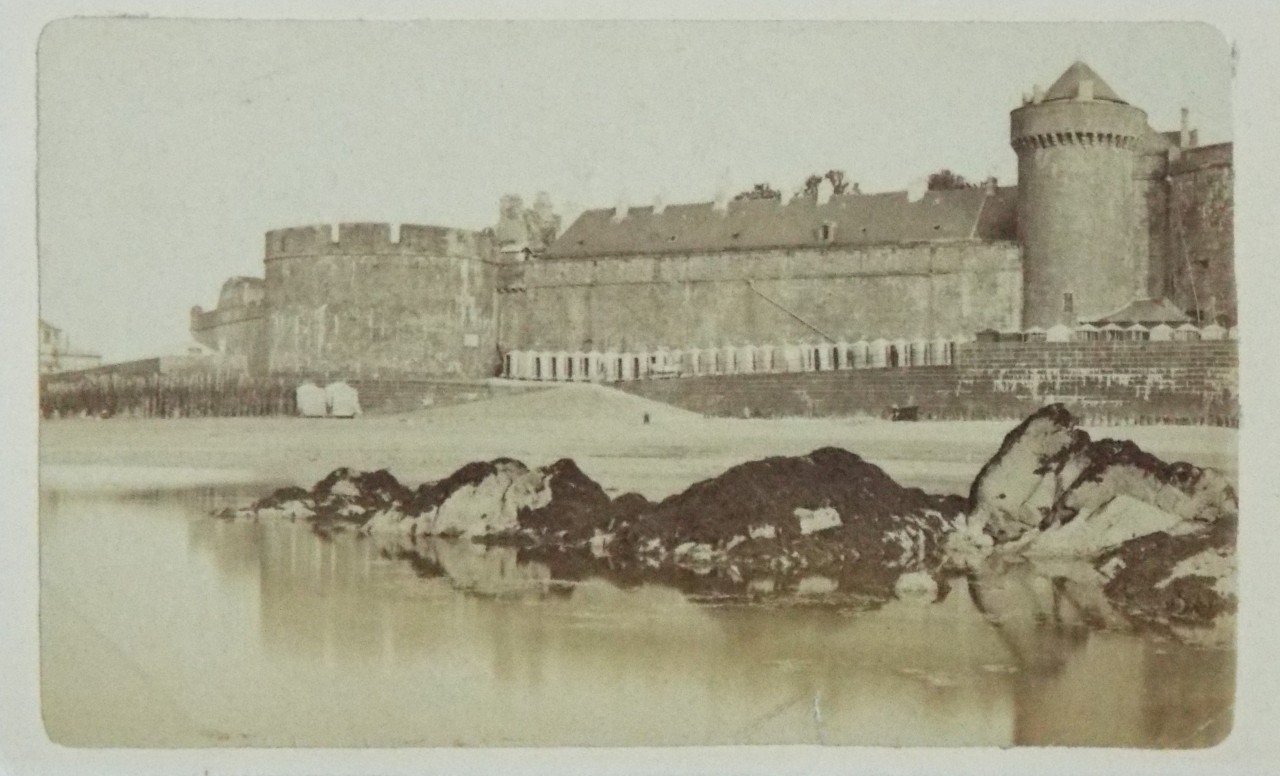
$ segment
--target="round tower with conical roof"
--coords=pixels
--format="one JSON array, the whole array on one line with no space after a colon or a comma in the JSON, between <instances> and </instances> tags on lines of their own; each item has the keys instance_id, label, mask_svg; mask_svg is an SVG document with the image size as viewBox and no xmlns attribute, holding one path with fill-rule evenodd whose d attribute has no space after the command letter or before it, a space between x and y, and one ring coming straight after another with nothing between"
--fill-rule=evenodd
<instances>
[{"instance_id":1,"label":"round tower with conical roof","mask_svg":"<svg viewBox=\"0 0 1280 776\"><path fill-rule=\"evenodd\" d=\"M1133 177L1141 141L1148 133L1146 113L1124 101L1084 62L1076 62L1045 92L1038 91L1011 113L1011 143L1019 162L1017 214L1018 237L1023 247L1023 327L1047 327L1097 319L1129 303L1145 280L1145 268L1138 266L1134 242L1138 191Z\"/></svg>"}]
</instances>

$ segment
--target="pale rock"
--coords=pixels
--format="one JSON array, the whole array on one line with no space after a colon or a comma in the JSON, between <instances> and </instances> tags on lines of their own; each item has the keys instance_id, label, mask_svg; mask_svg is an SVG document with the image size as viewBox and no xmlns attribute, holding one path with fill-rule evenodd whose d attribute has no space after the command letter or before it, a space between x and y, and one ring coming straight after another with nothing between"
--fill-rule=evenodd
<instances>
[{"instance_id":1,"label":"pale rock","mask_svg":"<svg viewBox=\"0 0 1280 776\"><path fill-rule=\"evenodd\" d=\"M329 493L333 496L352 498L360 496L360 491L356 484L350 479L340 479L333 484L329 489Z\"/></svg>"},{"instance_id":2,"label":"pale rock","mask_svg":"<svg viewBox=\"0 0 1280 776\"><path fill-rule=\"evenodd\" d=\"M532 471L515 462L506 462L498 465L495 471L478 483L464 485L455 490L434 512L427 534L445 535L477 536L514 530L519 527L517 518L521 508L536 509L550 502L551 495L540 472Z\"/></svg>"},{"instance_id":3,"label":"pale rock","mask_svg":"<svg viewBox=\"0 0 1280 776\"><path fill-rule=\"evenodd\" d=\"M1093 558L1129 540L1157 532L1170 531L1182 521L1180 517L1134 497L1123 495L1114 498L1098 511L1078 517L1064 525L1051 527L1037 534L1020 549L1027 557L1046 556Z\"/></svg>"},{"instance_id":4,"label":"pale rock","mask_svg":"<svg viewBox=\"0 0 1280 776\"><path fill-rule=\"evenodd\" d=\"M613 534L596 531L589 541L590 552L594 558L603 558L608 556L608 546L613 538Z\"/></svg>"},{"instance_id":5,"label":"pale rock","mask_svg":"<svg viewBox=\"0 0 1280 776\"><path fill-rule=\"evenodd\" d=\"M818 509L811 510L803 508L796 508L793 513L799 521L801 535L807 535L841 526L842 522L839 513L832 507L823 507Z\"/></svg>"},{"instance_id":6,"label":"pale rock","mask_svg":"<svg viewBox=\"0 0 1280 776\"><path fill-rule=\"evenodd\" d=\"M406 518L404 514L395 509L384 509L376 513L360 527L360 532L367 534L394 535L411 536L414 531L414 521Z\"/></svg>"},{"instance_id":7,"label":"pale rock","mask_svg":"<svg viewBox=\"0 0 1280 776\"><path fill-rule=\"evenodd\" d=\"M1223 548L1208 548L1195 555L1183 559L1171 570L1169 576L1154 585L1158 589L1162 589L1180 578L1191 576L1207 577L1214 580L1213 588L1219 595L1235 597L1237 593L1236 584L1236 558L1234 552Z\"/></svg>"},{"instance_id":8,"label":"pale rock","mask_svg":"<svg viewBox=\"0 0 1280 776\"><path fill-rule=\"evenodd\" d=\"M675 548L674 555L676 561L697 564L706 564L711 562L715 556L714 548L710 544L702 543L687 542Z\"/></svg>"},{"instance_id":9,"label":"pale rock","mask_svg":"<svg viewBox=\"0 0 1280 776\"><path fill-rule=\"evenodd\" d=\"M900 575L895 583L894 590L896 596L900 599L918 601L933 601L938 596L938 582L929 574L925 572L912 572Z\"/></svg>"},{"instance_id":10,"label":"pale rock","mask_svg":"<svg viewBox=\"0 0 1280 776\"><path fill-rule=\"evenodd\" d=\"M772 539L776 538L776 527L770 524L762 524L749 526L748 531L750 539Z\"/></svg>"},{"instance_id":11,"label":"pale rock","mask_svg":"<svg viewBox=\"0 0 1280 776\"><path fill-rule=\"evenodd\" d=\"M809 575L800 579L797 584L796 593L803 595L821 595L833 593L838 589L838 583L834 580L828 577L820 575Z\"/></svg>"},{"instance_id":12,"label":"pale rock","mask_svg":"<svg viewBox=\"0 0 1280 776\"><path fill-rule=\"evenodd\" d=\"M980 471L971 488L971 522L984 527L1000 541L1016 539L1027 531L1039 527L1053 506L1058 496L1075 478L1087 463L1079 457L1089 437L1074 427L1074 420L1062 405L1051 405L1031 415L1006 436L999 450Z\"/></svg>"}]
</instances>

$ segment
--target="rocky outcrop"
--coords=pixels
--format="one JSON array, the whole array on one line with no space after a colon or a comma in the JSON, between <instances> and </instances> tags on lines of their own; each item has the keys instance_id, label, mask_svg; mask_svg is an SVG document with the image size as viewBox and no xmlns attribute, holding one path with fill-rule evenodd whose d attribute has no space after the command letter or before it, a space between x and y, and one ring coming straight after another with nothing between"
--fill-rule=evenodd
<instances>
[{"instance_id":1,"label":"rocky outcrop","mask_svg":"<svg viewBox=\"0 0 1280 776\"><path fill-rule=\"evenodd\" d=\"M1077 603L1088 619L1111 626L1121 615L1141 624L1204 625L1233 611L1236 495L1220 473L1182 462L1166 463L1129 442L1091 439L1060 404L1037 411L1011 431L975 479L968 498L934 495L899 485L880 468L847 450L826 447L801 456L775 457L741 464L656 503L632 493L613 499L569 458L535 469L509 457L468 464L442 479L409 488L385 471L336 470L309 489L285 488L243 509L226 512L227 517L306 520L325 530L353 529L387 539L425 575L456 575L442 569L479 568L482 556L451 555L428 541L447 536L490 545L511 545L519 564L537 563L536 582L604 576L621 585L658 581L704 597L791 595L806 600L848 593L875 601L894 597L927 600L938 594L948 573L966 573L997 610L1010 568Z\"/></svg>"},{"instance_id":2,"label":"rocky outcrop","mask_svg":"<svg viewBox=\"0 0 1280 776\"><path fill-rule=\"evenodd\" d=\"M746 578L764 572L794 577L821 572L838 581L841 590L880 593L892 590L896 577L905 572L937 568L942 562L942 541L962 511L961 499L933 496L918 489L902 487L879 468L847 450L823 448L803 456L770 458L738 465L715 477L698 483L627 520L615 521L611 553L658 563L669 559L678 565L726 568Z\"/></svg>"},{"instance_id":3,"label":"rocky outcrop","mask_svg":"<svg viewBox=\"0 0 1280 776\"><path fill-rule=\"evenodd\" d=\"M1166 463L1129 441L1091 440L1061 405L1051 405L1033 414L1006 436L997 454L982 468L971 489L968 526L983 532L990 543L975 555L1015 556L1045 565L1057 558L1091 563L1099 594L1135 623L1166 626L1213 626L1235 611L1236 601L1233 585L1238 504L1234 488L1222 473L1183 462ZM975 554L954 553L957 565L972 565ZM959 535L950 538L951 546L964 547Z\"/></svg>"},{"instance_id":4,"label":"rocky outcrop","mask_svg":"<svg viewBox=\"0 0 1280 776\"><path fill-rule=\"evenodd\" d=\"M1173 524L1188 520L1206 523L1237 515L1235 490L1221 473L1183 462L1166 463L1129 441L1091 440L1062 405L1054 404L1035 412L1006 436L997 454L982 468L972 486L968 510L971 525L980 526L998 544L1022 540L1025 547L1040 536L1084 520L1119 528L1114 534L1119 541L1127 539L1122 528L1149 525L1148 530L1168 530ZM1061 551L1077 555L1106 548L1060 542ZM1097 539L1099 531L1077 525L1070 533ZM1164 513L1164 519L1153 519L1153 511Z\"/></svg>"},{"instance_id":5,"label":"rocky outcrop","mask_svg":"<svg viewBox=\"0 0 1280 776\"><path fill-rule=\"evenodd\" d=\"M1100 556L1095 565L1106 579L1104 589L1107 596L1132 619L1146 625L1169 628L1214 624L1234 614L1238 603L1235 583L1237 519L1229 515L1202 529L1156 532L1124 542Z\"/></svg>"}]
</instances>

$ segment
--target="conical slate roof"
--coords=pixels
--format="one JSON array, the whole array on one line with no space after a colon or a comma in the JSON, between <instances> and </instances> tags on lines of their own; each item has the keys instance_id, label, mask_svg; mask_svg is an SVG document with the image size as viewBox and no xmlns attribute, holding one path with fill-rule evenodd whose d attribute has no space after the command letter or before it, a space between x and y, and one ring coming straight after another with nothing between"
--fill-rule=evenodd
<instances>
[{"instance_id":1,"label":"conical slate roof","mask_svg":"<svg viewBox=\"0 0 1280 776\"><path fill-rule=\"evenodd\" d=\"M1076 99L1081 81L1092 81L1093 87L1093 99L1110 101L1123 104L1127 104L1091 67L1082 61L1077 60L1061 75L1047 91L1044 96L1044 101L1065 100L1071 100Z\"/></svg>"}]
</instances>

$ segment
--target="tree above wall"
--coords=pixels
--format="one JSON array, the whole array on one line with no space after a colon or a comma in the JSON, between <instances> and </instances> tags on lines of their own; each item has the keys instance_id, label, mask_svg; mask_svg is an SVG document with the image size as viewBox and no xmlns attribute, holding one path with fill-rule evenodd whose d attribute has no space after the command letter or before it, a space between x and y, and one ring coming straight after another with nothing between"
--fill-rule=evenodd
<instances>
[{"instance_id":1,"label":"tree above wall","mask_svg":"<svg viewBox=\"0 0 1280 776\"><path fill-rule=\"evenodd\" d=\"M929 175L927 179L927 190L947 190L973 188L976 184L970 183L963 176L944 168Z\"/></svg>"},{"instance_id":2,"label":"tree above wall","mask_svg":"<svg viewBox=\"0 0 1280 776\"><path fill-rule=\"evenodd\" d=\"M767 182L755 184L751 189L741 192L734 196L734 200L752 200L781 199L782 195L781 191L775 189Z\"/></svg>"},{"instance_id":3,"label":"tree above wall","mask_svg":"<svg viewBox=\"0 0 1280 776\"><path fill-rule=\"evenodd\" d=\"M851 184L855 193L858 189L858 185L847 180L846 174L843 170L832 169L823 174L811 174L804 182L803 192L804 196L816 196L820 184L825 180L831 182L833 194L843 194L849 191Z\"/></svg>"}]
</instances>

